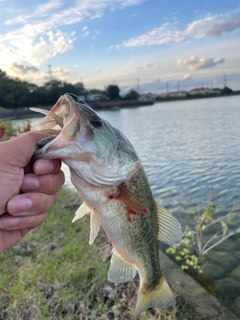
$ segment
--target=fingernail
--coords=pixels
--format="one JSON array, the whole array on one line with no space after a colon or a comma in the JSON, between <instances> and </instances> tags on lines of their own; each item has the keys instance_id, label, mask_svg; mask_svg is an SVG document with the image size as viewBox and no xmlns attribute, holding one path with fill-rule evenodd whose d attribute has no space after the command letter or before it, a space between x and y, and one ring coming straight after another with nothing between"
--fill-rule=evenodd
<instances>
[{"instance_id":1,"label":"fingernail","mask_svg":"<svg viewBox=\"0 0 240 320\"><path fill-rule=\"evenodd\" d=\"M35 172L35 173L40 175L47 174L51 173L53 171L54 167L53 163L48 160L43 159L42 158L40 162L40 160L36 163Z\"/></svg>"},{"instance_id":2,"label":"fingernail","mask_svg":"<svg viewBox=\"0 0 240 320\"><path fill-rule=\"evenodd\" d=\"M21 185L21 189L26 190L36 190L39 186L39 181L36 177L32 176L25 176L23 182L22 187Z\"/></svg>"},{"instance_id":3,"label":"fingernail","mask_svg":"<svg viewBox=\"0 0 240 320\"><path fill-rule=\"evenodd\" d=\"M2 229L6 229L18 226L20 223L20 218L16 217L7 217L3 219L1 223L1 227Z\"/></svg>"},{"instance_id":4,"label":"fingernail","mask_svg":"<svg viewBox=\"0 0 240 320\"><path fill-rule=\"evenodd\" d=\"M32 203L31 199L24 197L21 195L17 196L15 196L9 200L9 201L6 208L8 213L13 214L19 213L22 212L28 212L32 207Z\"/></svg>"}]
</instances>

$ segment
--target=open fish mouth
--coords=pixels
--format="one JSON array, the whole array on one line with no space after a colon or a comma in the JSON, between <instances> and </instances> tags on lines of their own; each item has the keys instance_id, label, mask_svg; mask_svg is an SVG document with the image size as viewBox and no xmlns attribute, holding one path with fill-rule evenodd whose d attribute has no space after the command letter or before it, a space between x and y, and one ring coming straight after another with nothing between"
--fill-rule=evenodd
<instances>
[{"instance_id":1,"label":"open fish mouth","mask_svg":"<svg viewBox=\"0 0 240 320\"><path fill-rule=\"evenodd\" d=\"M80 127L78 107L80 102L82 102L80 98L72 94L66 94L61 96L57 102L50 111L48 110L37 108L29 108L33 111L41 113L45 115L45 118L41 121L34 127L33 127L32 131L36 132L41 133L48 136L40 140L37 145L40 149L53 144L57 137L62 133L67 140L73 140L75 136L76 132ZM83 101L84 105L86 103Z\"/></svg>"}]
</instances>

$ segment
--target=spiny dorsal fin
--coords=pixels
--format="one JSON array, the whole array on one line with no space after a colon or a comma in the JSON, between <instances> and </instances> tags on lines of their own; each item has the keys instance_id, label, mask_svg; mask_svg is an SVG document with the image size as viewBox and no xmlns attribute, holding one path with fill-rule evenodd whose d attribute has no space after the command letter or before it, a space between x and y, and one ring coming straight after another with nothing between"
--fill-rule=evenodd
<instances>
[{"instance_id":1,"label":"spiny dorsal fin","mask_svg":"<svg viewBox=\"0 0 240 320\"><path fill-rule=\"evenodd\" d=\"M117 283L126 282L132 280L136 276L137 272L137 271L133 265L124 260L116 251L113 251L111 262L108 273L108 280L112 282Z\"/></svg>"},{"instance_id":2,"label":"spiny dorsal fin","mask_svg":"<svg viewBox=\"0 0 240 320\"><path fill-rule=\"evenodd\" d=\"M181 225L175 217L173 217L171 213L167 211L167 210L157 203L156 202L158 221L158 228L159 226L158 233L158 240L170 246L178 245L181 243L182 235Z\"/></svg>"},{"instance_id":3,"label":"spiny dorsal fin","mask_svg":"<svg viewBox=\"0 0 240 320\"><path fill-rule=\"evenodd\" d=\"M83 202L79 208L76 212L74 217L72 221L73 223L81 218L92 211L91 210L86 204L86 203Z\"/></svg>"},{"instance_id":4,"label":"spiny dorsal fin","mask_svg":"<svg viewBox=\"0 0 240 320\"><path fill-rule=\"evenodd\" d=\"M99 212L94 209L91 211L90 218L90 231L89 244L91 245L94 241L97 236L101 226L99 221L97 217L98 213Z\"/></svg>"}]
</instances>

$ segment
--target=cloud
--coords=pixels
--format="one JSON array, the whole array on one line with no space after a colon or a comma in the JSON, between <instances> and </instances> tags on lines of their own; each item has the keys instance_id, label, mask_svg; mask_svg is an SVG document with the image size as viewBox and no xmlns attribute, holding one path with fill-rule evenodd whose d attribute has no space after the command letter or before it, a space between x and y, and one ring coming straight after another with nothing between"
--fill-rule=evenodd
<instances>
[{"instance_id":1,"label":"cloud","mask_svg":"<svg viewBox=\"0 0 240 320\"><path fill-rule=\"evenodd\" d=\"M68 69L60 67L56 67L58 68L52 69L52 71L53 75L61 78L68 78L72 77L72 73Z\"/></svg>"},{"instance_id":2,"label":"cloud","mask_svg":"<svg viewBox=\"0 0 240 320\"><path fill-rule=\"evenodd\" d=\"M146 68L151 68L155 65L152 63L150 63L146 65Z\"/></svg>"},{"instance_id":3,"label":"cloud","mask_svg":"<svg viewBox=\"0 0 240 320\"><path fill-rule=\"evenodd\" d=\"M70 0L67 4L61 0L52 0L35 6L31 11L27 9L14 13L14 19L10 19L4 22L6 26L10 24L13 29L5 34L0 34L0 41L1 55L0 68L6 69L12 62L17 61L22 64L29 63L37 67L46 60L70 50L73 48L73 44L76 39L75 32L63 30L64 26L68 25L72 25L84 19L93 19L98 18L103 15L106 10L111 10L122 9L128 6L133 6L139 4L145 0L74 0ZM84 29L82 34L86 37L89 33L88 29Z\"/></svg>"},{"instance_id":4,"label":"cloud","mask_svg":"<svg viewBox=\"0 0 240 320\"><path fill-rule=\"evenodd\" d=\"M49 58L53 57L60 53L63 53L72 48L73 43L75 36L75 32L69 33L65 33L59 30L49 30L44 32L41 32L37 25L35 26L26 25L20 30L10 32L3 36L0 35L1 59L2 64L4 61L6 66L12 63L12 61L18 61L24 64L29 63L35 66L39 66L42 62Z\"/></svg>"},{"instance_id":5,"label":"cloud","mask_svg":"<svg viewBox=\"0 0 240 320\"><path fill-rule=\"evenodd\" d=\"M144 66L140 66L136 68L139 72L140 71L144 69L149 69L155 66L155 64L151 63L149 63Z\"/></svg>"},{"instance_id":6,"label":"cloud","mask_svg":"<svg viewBox=\"0 0 240 320\"><path fill-rule=\"evenodd\" d=\"M86 37L87 36L88 36L90 32L89 31L87 26L84 26L82 29L82 36Z\"/></svg>"},{"instance_id":7,"label":"cloud","mask_svg":"<svg viewBox=\"0 0 240 320\"><path fill-rule=\"evenodd\" d=\"M195 20L188 24L185 28L181 29L178 27L178 23L167 22L160 26L140 36L131 38L125 41L121 44L116 45L110 47L112 48L114 47L118 49L128 47L135 47L155 45L160 45L171 42L177 42L185 40L202 38L211 35L220 35L223 31L231 31L235 29L240 27L240 15L238 15L228 21L230 15L224 14L220 14L218 15L208 15L201 19Z\"/></svg>"},{"instance_id":8,"label":"cloud","mask_svg":"<svg viewBox=\"0 0 240 320\"><path fill-rule=\"evenodd\" d=\"M39 72L39 69L33 66L25 66L19 63L15 62L14 62L9 66L9 70L11 71L18 76L27 75L25 74L31 73L35 73Z\"/></svg>"},{"instance_id":9,"label":"cloud","mask_svg":"<svg viewBox=\"0 0 240 320\"><path fill-rule=\"evenodd\" d=\"M181 67L188 67L189 70L196 70L204 68L208 68L213 67L218 64L224 63L225 59L223 58L215 58L217 59L211 58L199 58L195 56L191 56L188 60L179 59L177 63L178 66Z\"/></svg>"},{"instance_id":10,"label":"cloud","mask_svg":"<svg viewBox=\"0 0 240 320\"><path fill-rule=\"evenodd\" d=\"M5 21L5 25L11 25L19 23L26 23L30 20L37 17L39 20L39 18L43 18L47 16L51 13L52 15L52 11L61 7L62 3L62 2L57 0L53 0L47 3L37 5L35 10L33 10L33 12L25 14L21 14L17 16L12 19Z\"/></svg>"},{"instance_id":11,"label":"cloud","mask_svg":"<svg viewBox=\"0 0 240 320\"><path fill-rule=\"evenodd\" d=\"M189 80L193 77L190 76L192 75L188 73L189 74L184 74L183 79L185 81Z\"/></svg>"},{"instance_id":12,"label":"cloud","mask_svg":"<svg viewBox=\"0 0 240 320\"><path fill-rule=\"evenodd\" d=\"M225 32L229 32L234 30L240 28L240 14L238 14L232 18L228 21L221 23L214 24L210 30L207 33L208 36L219 36L223 33Z\"/></svg>"}]
</instances>

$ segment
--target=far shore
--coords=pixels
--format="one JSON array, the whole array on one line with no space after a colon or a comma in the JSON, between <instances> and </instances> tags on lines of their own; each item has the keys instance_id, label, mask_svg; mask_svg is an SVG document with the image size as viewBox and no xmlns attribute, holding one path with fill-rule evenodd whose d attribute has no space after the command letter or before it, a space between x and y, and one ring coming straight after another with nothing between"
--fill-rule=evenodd
<instances>
[{"instance_id":1,"label":"far shore","mask_svg":"<svg viewBox=\"0 0 240 320\"><path fill-rule=\"evenodd\" d=\"M187 100L204 99L222 97L227 97L236 95L240 95L240 92L234 92L230 94L209 95L181 97L166 97L155 101L149 100L145 101L131 100L126 101L124 100L108 101L110 100L98 101L86 101L87 104L95 110L99 111L100 110L115 110L123 108L134 108L144 106L150 106L156 103L160 102L180 101ZM30 106L25 108L12 108L0 109L0 119L4 119L13 120L30 118L35 117L42 117L43 115L34 111L30 110ZM34 107L49 110L51 109L53 105L47 105L43 106L36 106Z\"/></svg>"}]
</instances>

